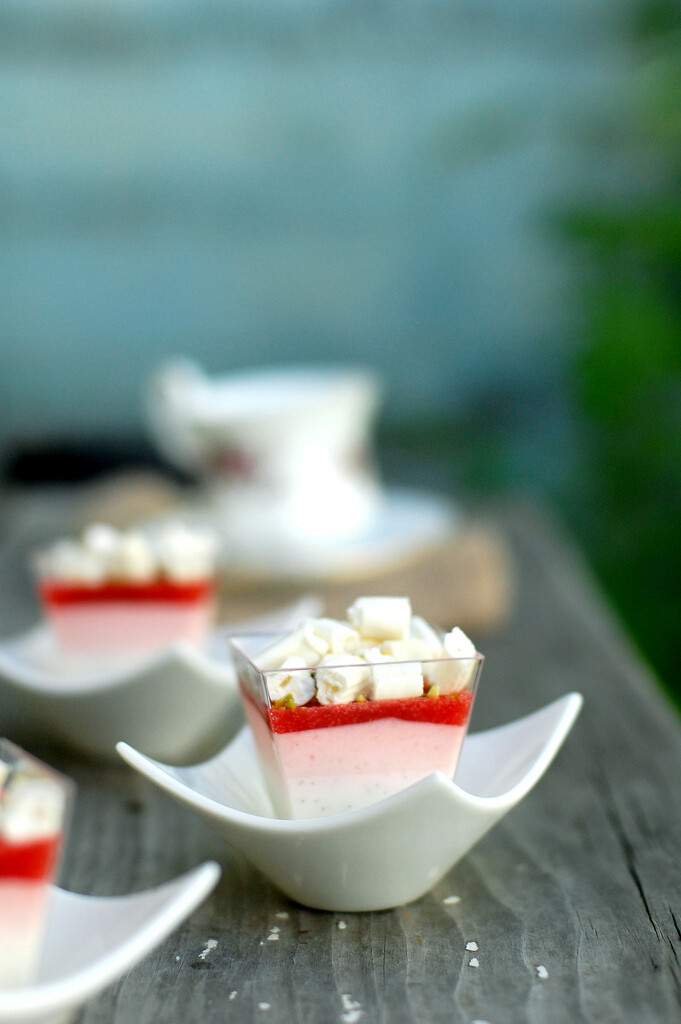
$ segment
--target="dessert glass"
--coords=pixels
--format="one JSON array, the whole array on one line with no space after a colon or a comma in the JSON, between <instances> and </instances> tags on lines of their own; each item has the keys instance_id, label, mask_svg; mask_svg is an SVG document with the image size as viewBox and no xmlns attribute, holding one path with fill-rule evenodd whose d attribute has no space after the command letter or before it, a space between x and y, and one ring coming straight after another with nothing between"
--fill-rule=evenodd
<instances>
[{"instance_id":1,"label":"dessert glass","mask_svg":"<svg viewBox=\"0 0 681 1024\"><path fill-rule=\"evenodd\" d=\"M301 707L286 707L270 699L267 677L281 674L281 670L261 670L254 661L258 653L278 639L278 635L231 636L230 641L245 713L255 739L264 778L275 811L280 818L313 818L346 812L375 803L409 786L437 770L453 778L469 722L483 658L480 654L465 658L444 657L417 662L427 686L433 687L432 695L378 700L360 700L323 706L315 701ZM315 672L313 667L287 670L290 674ZM438 693L439 688L456 688L454 693Z\"/></svg>"},{"instance_id":2,"label":"dessert glass","mask_svg":"<svg viewBox=\"0 0 681 1024\"><path fill-rule=\"evenodd\" d=\"M0 738L0 989L21 986L30 982L37 966L45 923L49 885L55 878L73 792L71 782L8 740Z\"/></svg>"},{"instance_id":3,"label":"dessert glass","mask_svg":"<svg viewBox=\"0 0 681 1024\"><path fill-rule=\"evenodd\" d=\"M204 641L214 618L215 588L212 579L187 582L161 581L147 583L107 582L100 584L73 583L44 579L39 584L40 596L47 619L54 631L60 650L69 655L105 653L134 654L146 653L163 647L178 639L198 646Z\"/></svg>"}]
</instances>

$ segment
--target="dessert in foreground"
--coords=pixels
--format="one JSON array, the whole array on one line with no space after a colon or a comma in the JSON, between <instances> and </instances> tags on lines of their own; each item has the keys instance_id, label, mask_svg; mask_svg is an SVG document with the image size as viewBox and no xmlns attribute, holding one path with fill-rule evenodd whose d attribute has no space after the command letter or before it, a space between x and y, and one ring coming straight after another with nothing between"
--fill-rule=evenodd
<instances>
[{"instance_id":1,"label":"dessert in foreground","mask_svg":"<svg viewBox=\"0 0 681 1024\"><path fill-rule=\"evenodd\" d=\"M69 655L147 653L180 639L199 645L205 640L214 616L216 543L211 535L173 526L150 538L136 532L122 533L102 523L87 528L80 540L62 540L40 554L36 563L43 606L62 652Z\"/></svg>"},{"instance_id":2,"label":"dessert in foreground","mask_svg":"<svg viewBox=\"0 0 681 1024\"><path fill-rule=\"evenodd\" d=\"M254 735L267 787L277 815L284 818L310 818L344 812L374 803L439 770L453 778L466 732L483 659L460 628L443 635L419 616L412 615L409 599L400 597L364 597L353 602L345 622L327 618L306 619L289 635L233 637L231 643L246 715Z\"/></svg>"},{"instance_id":3,"label":"dessert in foreground","mask_svg":"<svg viewBox=\"0 0 681 1024\"><path fill-rule=\"evenodd\" d=\"M49 884L53 881L57 869L71 793L70 782L8 740L0 738L0 989L20 986L30 982L37 964L44 927Z\"/></svg>"}]
</instances>

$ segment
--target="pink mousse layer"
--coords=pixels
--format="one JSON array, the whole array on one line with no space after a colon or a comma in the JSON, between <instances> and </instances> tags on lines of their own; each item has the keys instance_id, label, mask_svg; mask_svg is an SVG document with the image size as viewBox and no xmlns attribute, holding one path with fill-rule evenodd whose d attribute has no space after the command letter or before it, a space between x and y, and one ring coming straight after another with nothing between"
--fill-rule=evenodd
<instances>
[{"instance_id":1,"label":"pink mousse layer","mask_svg":"<svg viewBox=\"0 0 681 1024\"><path fill-rule=\"evenodd\" d=\"M54 874L59 850L60 834L33 841L11 843L0 837L0 990L27 984L32 980L37 965L45 923L49 884Z\"/></svg>"},{"instance_id":2,"label":"pink mousse layer","mask_svg":"<svg viewBox=\"0 0 681 1024\"><path fill-rule=\"evenodd\" d=\"M266 783L277 814L285 818L307 818L331 815L366 806L393 794L437 770L453 778L468 724L455 725L390 717L344 725L273 734L266 720L250 699L245 702L246 712L259 750Z\"/></svg>"},{"instance_id":3,"label":"pink mousse layer","mask_svg":"<svg viewBox=\"0 0 681 1024\"><path fill-rule=\"evenodd\" d=\"M47 882L0 878L0 990L25 985L33 979L39 957L45 924L48 894Z\"/></svg>"},{"instance_id":4,"label":"pink mousse layer","mask_svg":"<svg viewBox=\"0 0 681 1024\"><path fill-rule=\"evenodd\" d=\"M69 654L104 652L148 652L165 646L177 640L185 640L197 646L204 641L212 621L212 606L206 601L201 606L189 608L168 607L142 603L99 606L91 605L80 607L72 606L48 610L48 619L56 634L60 649Z\"/></svg>"},{"instance_id":5,"label":"pink mousse layer","mask_svg":"<svg viewBox=\"0 0 681 1024\"><path fill-rule=\"evenodd\" d=\"M62 651L68 654L117 653L143 653L161 648L177 640L184 640L199 646L205 639L214 618L214 596L212 587L205 584L191 588L178 588L173 597L173 587L165 585L159 596L153 592L158 588L140 588L136 594L134 587L117 588L119 593L111 593L115 588L83 589L81 600L74 588L42 590L44 608Z\"/></svg>"}]
</instances>

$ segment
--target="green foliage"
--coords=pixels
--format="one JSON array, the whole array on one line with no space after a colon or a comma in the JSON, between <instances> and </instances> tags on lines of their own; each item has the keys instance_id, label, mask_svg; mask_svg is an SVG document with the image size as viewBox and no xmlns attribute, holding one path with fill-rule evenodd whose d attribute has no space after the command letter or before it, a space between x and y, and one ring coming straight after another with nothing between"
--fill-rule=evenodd
<instances>
[{"instance_id":1,"label":"green foliage","mask_svg":"<svg viewBox=\"0 0 681 1024\"><path fill-rule=\"evenodd\" d=\"M678 186L681 179L681 36L677 35L679 11L662 3L640 9L639 38L657 43L638 78L627 125L630 151L644 157L650 172L637 195L616 201L606 195L599 207L592 200L562 216L564 236L584 253L589 274L583 297L584 325L583 345L573 367L574 402L588 439L579 479L573 482L573 492L585 495L572 514L599 575L639 644L670 690L681 704L681 628L681 318L681 205Z\"/></svg>"},{"instance_id":2,"label":"green foliage","mask_svg":"<svg viewBox=\"0 0 681 1024\"><path fill-rule=\"evenodd\" d=\"M606 280L594 298L588 333L588 343L577 363L576 374L584 408L588 414L601 421L606 431L616 428L631 432L634 444L638 436L647 435L650 442L659 434L657 420L668 416L664 396L670 382L681 370L681 326L679 312L665 295L649 285L636 281L625 282L618 288Z\"/></svg>"}]
</instances>

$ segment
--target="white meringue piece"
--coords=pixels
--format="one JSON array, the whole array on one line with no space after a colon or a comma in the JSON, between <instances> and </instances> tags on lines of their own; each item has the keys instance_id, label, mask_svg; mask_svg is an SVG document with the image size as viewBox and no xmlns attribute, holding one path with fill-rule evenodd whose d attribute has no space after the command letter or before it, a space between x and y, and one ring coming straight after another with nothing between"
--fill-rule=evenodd
<instances>
[{"instance_id":1,"label":"white meringue piece","mask_svg":"<svg viewBox=\"0 0 681 1024\"><path fill-rule=\"evenodd\" d=\"M396 662L391 658L387 658L371 666L371 676L368 696L374 700L414 697L420 697L423 693L423 678L420 661Z\"/></svg>"},{"instance_id":2,"label":"white meringue piece","mask_svg":"<svg viewBox=\"0 0 681 1024\"><path fill-rule=\"evenodd\" d=\"M271 702L283 699L290 695L295 705L300 706L305 704L315 695L315 679L309 671L305 671L306 665L302 658L296 656L292 656L285 659L281 667L281 671L266 674L266 682Z\"/></svg>"},{"instance_id":3,"label":"white meringue piece","mask_svg":"<svg viewBox=\"0 0 681 1024\"><path fill-rule=\"evenodd\" d=\"M365 692L370 679L371 670L360 656L348 654L330 654L321 659L316 672L317 698L321 704L327 705L341 703L349 703Z\"/></svg>"},{"instance_id":4,"label":"white meringue piece","mask_svg":"<svg viewBox=\"0 0 681 1024\"><path fill-rule=\"evenodd\" d=\"M359 632L363 637L378 638L382 640L403 639L409 635L411 616L411 605L408 597L375 597L359 597L347 610L348 620Z\"/></svg>"}]
</instances>

